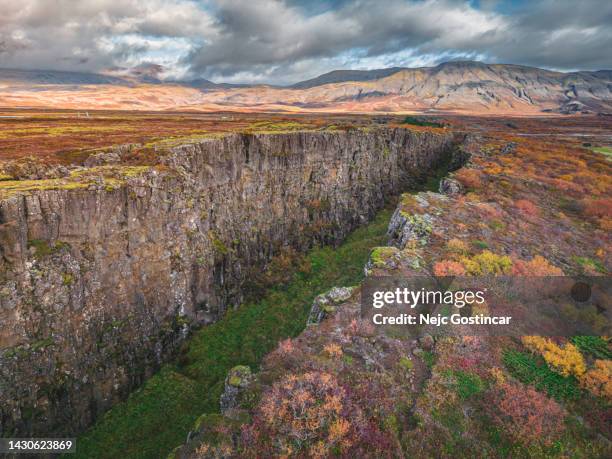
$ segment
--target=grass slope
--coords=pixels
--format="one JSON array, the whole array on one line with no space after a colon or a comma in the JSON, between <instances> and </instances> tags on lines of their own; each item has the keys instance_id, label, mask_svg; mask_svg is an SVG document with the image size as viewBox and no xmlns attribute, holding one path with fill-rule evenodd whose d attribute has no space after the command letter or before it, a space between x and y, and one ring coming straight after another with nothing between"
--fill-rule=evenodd
<instances>
[{"instance_id":1,"label":"grass slope","mask_svg":"<svg viewBox=\"0 0 612 459\"><path fill-rule=\"evenodd\" d=\"M166 456L172 449L185 440L187 433L201 414L217 412L224 379L228 370L237 364L244 364L256 369L262 358L275 347L279 340L298 335L303 329L314 297L334 286L349 286L359 282L371 248L382 245L386 242L385 234L392 211L383 209L371 223L354 231L339 248L324 247L314 249L306 255L311 269L306 272L298 272L288 285L270 289L261 301L241 306L238 310L229 312L223 320L199 330L189 340L185 357L178 363L168 364L125 401L114 407L91 429L78 440L76 458L158 458Z\"/></svg>"}]
</instances>

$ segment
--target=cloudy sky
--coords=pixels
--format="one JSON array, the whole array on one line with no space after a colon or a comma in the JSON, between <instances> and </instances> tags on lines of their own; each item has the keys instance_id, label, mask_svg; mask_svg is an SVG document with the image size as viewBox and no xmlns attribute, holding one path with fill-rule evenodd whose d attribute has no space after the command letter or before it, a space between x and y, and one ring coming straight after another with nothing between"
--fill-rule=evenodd
<instances>
[{"instance_id":1,"label":"cloudy sky","mask_svg":"<svg viewBox=\"0 0 612 459\"><path fill-rule=\"evenodd\" d=\"M0 67L101 72L110 68L155 68L163 78L206 78L217 82L289 84L335 69L368 69L395 66L430 66L446 60L472 59L494 62L523 64L562 70L612 68L612 0L474 0L470 1L448 0L121 0L0 0Z\"/></svg>"}]
</instances>

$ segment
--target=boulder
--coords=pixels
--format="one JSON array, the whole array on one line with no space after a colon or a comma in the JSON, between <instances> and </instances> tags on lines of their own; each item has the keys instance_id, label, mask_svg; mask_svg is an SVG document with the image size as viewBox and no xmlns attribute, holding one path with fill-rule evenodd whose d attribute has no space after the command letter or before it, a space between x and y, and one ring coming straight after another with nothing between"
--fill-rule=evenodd
<instances>
[{"instance_id":1,"label":"boulder","mask_svg":"<svg viewBox=\"0 0 612 459\"><path fill-rule=\"evenodd\" d=\"M327 316L335 311L335 306L342 303L351 297L355 289L354 287L335 287L325 293L317 296L314 301L307 322L308 325L317 324L321 322Z\"/></svg>"},{"instance_id":2,"label":"boulder","mask_svg":"<svg viewBox=\"0 0 612 459\"><path fill-rule=\"evenodd\" d=\"M464 188L462 184L458 180L451 178L443 178L440 182L439 188L439 192L446 195L453 196L463 194Z\"/></svg>"},{"instance_id":3,"label":"boulder","mask_svg":"<svg viewBox=\"0 0 612 459\"><path fill-rule=\"evenodd\" d=\"M92 167L105 165L110 164L116 164L120 162L121 158L119 154L115 152L111 152L107 153L98 153L90 156L85 160L84 165L87 167Z\"/></svg>"}]
</instances>

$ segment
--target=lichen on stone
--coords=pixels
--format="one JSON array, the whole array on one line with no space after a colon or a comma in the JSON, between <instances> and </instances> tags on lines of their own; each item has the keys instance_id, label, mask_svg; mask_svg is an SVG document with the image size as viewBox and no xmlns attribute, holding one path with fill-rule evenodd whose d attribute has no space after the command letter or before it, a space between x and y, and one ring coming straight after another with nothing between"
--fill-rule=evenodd
<instances>
[{"instance_id":1,"label":"lichen on stone","mask_svg":"<svg viewBox=\"0 0 612 459\"><path fill-rule=\"evenodd\" d=\"M400 251L395 247L377 247L372 250L370 257L373 267L382 268L386 267L388 262L395 258Z\"/></svg>"}]
</instances>

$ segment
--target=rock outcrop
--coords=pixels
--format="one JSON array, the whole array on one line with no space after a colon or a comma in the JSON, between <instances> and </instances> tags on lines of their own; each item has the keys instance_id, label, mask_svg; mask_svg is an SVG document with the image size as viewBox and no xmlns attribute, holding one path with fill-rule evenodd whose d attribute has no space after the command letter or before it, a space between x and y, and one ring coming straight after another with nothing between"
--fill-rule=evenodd
<instances>
[{"instance_id":1,"label":"rock outcrop","mask_svg":"<svg viewBox=\"0 0 612 459\"><path fill-rule=\"evenodd\" d=\"M463 185L457 180L452 178L444 178L440 181L439 190L440 193L452 196L459 195L463 193L464 189Z\"/></svg>"},{"instance_id":2,"label":"rock outcrop","mask_svg":"<svg viewBox=\"0 0 612 459\"><path fill-rule=\"evenodd\" d=\"M312 325L320 323L327 316L335 311L336 305L345 301L351 297L355 289L352 287L335 287L323 294L318 295L315 299L312 306L307 320L307 324Z\"/></svg>"},{"instance_id":3,"label":"rock outcrop","mask_svg":"<svg viewBox=\"0 0 612 459\"><path fill-rule=\"evenodd\" d=\"M265 135L236 134L172 148L161 160L161 164L113 186L93 183L91 187L42 189L12 195L0 201L0 431L5 435L65 435L80 432L111 406L150 376L175 350L193 326L214 322L243 299L246 282L253 270L260 270L285 245L303 251L318 243L335 244L383 206L385 199L418 182L452 148L453 134L420 133L401 129L383 129L375 131L317 132Z\"/></svg>"},{"instance_id":4,"label":"rock outcrop","mask_svg":"<svg viewBox=\"0 0 612 459\"><path fill-rule=\"evenodd\" d=\"M223 415L231 415L231 411L237 407L238 407L241 402L241 395L244 389L249 385L253 378L251 370L248 366L240 365L230 370L224 382L224 391L221 396L220 401L220 410Z\"/></svg>"}]
</instances>

